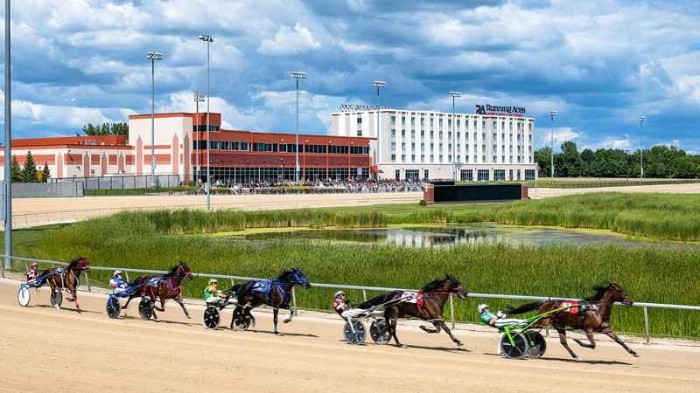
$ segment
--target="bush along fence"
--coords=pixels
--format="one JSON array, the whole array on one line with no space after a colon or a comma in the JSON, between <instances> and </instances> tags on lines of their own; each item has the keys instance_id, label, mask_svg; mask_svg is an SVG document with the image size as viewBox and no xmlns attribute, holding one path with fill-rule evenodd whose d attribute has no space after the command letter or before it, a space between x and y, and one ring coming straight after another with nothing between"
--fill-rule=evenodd
<instances>
[{"instance_id":1,"label":"bush along fence","mask_svg":"<svg viewBox=\"0 0 700 393\"><path fill-rule=\"evenodd\" d=\"M140 275L149 274L164 274L168 271L156 270L95 266L91 266L90 272L85 275L85 285L88 291L92 293L92 287L97 282L106 283L114 270L120 270L125 273L125 278L130 281ZM338 290L351 291L361 296L363 301L368 299L368 293L393 291L397 290L418 291L414 289L383 287L325 283L311 283L312 289L323 289L333 291ZM644 317L645 344L651 344L651 323L649 315L649 309L682 310L689 311L700 311L700 306L694 305L684 305L638 302L634 302L633 307L642 308ZM523 295L475 293L469 292L467 298L478 299L494 299L531 301L554 300L580 300L567 298ZM53 267L66 266L67 263L58 261L12 256L11 259L14 272L23 269L27 269L30 263L37 262L42 265ZM213 278L220 280L228 280L233 286L236 281L261 280L265 278L224 275L205 273L193 273L195 280L206 280ZM455 308L454 297L449 297L449 309L450 320L453 330L455 327ZM292 301L295 309L297 309L298 297L297 293L293 288L292 293ZM90 280L91 274L94 278L92 285ZM1 270L2 277L5 277L5 271ZM204 288L204 282L200 287Z\"/></svg>"}]
</instances>

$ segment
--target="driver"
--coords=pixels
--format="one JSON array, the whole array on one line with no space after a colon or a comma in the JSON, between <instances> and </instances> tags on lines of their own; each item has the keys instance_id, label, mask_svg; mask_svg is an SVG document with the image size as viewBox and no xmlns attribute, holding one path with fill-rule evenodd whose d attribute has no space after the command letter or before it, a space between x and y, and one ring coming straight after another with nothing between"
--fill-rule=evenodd
<instances>
[{"instance_id":1,"label":"driver","mask_svg":"<svg viewBox=\"0 0 700 393\"><path fill-rule=\"evenodd\" d=\"M344 312L350 310L349 300L348 302L344 291L337 291L334 295L333 309L334 309L336 313L342 317Z\"/></svg>"},{"instance_id":2,"label":"driver","mask_svg":"<svg viewBox=\"0 0 700 393\"><path fill-rule=\"evenodd\" d=\"M120 270L115 270L112 278L109 282L109 286L113 291L114 295L125 291L128 285L126 281L122 278L123 272Z\"/></svg>"},{"instance_id":3,"label":"driver","mask_svg":"<svg viewBox=\"0 0 700 393\"><path fill-rule=\"evenodd\" d=\"M36 280L38 277L38 264L37 262L33 262L28 269L25 274L27 281L28 282Z\"/></svg>"},{"instance_id":4,"label":"driver","mask_svg":"<svg viewBox=\"0 0 700 393\"><path fill-rule=\"evenodd\" d=\"M505 314L500 310L494 315L487 304L482 304L478 306L478 311L482 322L491 326L501 329L505 327L510 325L517 324L523 327L527 325L526 321L522 319L507 319Z\"/></svg>"},{"instance_id":5,"label":"driver","mask_svg":"<svg viewBox=\"0 0 700 393\"><path fill-rule=\"evenodd\" d=\"M204 292L205 303L217 303L223 300L224 297L226 296L225 291L218 289L218 282L216 278L210 278L208 285L205 289Z\"/></svg>"}]
</instances>

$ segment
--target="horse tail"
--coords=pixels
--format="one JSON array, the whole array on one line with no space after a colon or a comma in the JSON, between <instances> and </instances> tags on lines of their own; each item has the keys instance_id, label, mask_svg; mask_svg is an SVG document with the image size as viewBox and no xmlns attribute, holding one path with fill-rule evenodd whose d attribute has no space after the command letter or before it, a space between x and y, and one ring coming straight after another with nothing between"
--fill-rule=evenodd
<instances>
[{"instance_id":1,"label":"horse tail","mask_svg":"<svg viewBox=\"0 0 700 393\"><path fill-rule=\"evenodd\" d=\"M542 304L542 302L532 302L534 303L530 303L517 307L508 307L506 310L507 314L519 314L530 311L538 309Z\"/></svg>"},{"instance_id":2,"label":"horse tail","mask_svg":"<svg viewBox=\"0 0 700 393\"><path fill-rule=\"evenodd\" d=\"M229 293L232 295L236 294L237 296L242 288L243 288L244 284L235 284L237 285L233 285L229 290Z\"/></svg>"},{"instance_id":3,"label":"horse tail","mask_svg":"<svg viewBox=\"0 0 700 393\"><path fill-rule=\"evenodd\" d=\"M361 309L366 309L383 304L388 300L385 300L391 296L394 292L390 292L388 293L382 294L373 298L370 299L358 305L357 307Z\"/></svg>"}]
</instances>

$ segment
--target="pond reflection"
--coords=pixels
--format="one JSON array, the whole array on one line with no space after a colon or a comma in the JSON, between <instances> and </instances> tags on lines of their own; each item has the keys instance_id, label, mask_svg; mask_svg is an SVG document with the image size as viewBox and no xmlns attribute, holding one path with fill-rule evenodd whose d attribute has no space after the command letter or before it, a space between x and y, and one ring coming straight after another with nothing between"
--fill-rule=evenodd
<instances>
[{"instance_id":1,"label":"pond reflection","mask_svg":"<svg viewBox=\"0 0 700 393\"><path fill-rule=\"evenodd\" d=\"M253 240L308 240L338 242L351 242L370 243L401 246L406 247L436 247L451 246L461 244L494 244L499 243L517 246L522 245L541 247L561 245L572 245L611 244L630 246L642 246L646 245L680 247L699 247L695 245L680 245L672 243L664 243L627 240L620 236L604 234L580 232L569 230L504 226L480 224L465 226L437 227L418 227L350 230L319 230L267 233L244 235L243 238Z\"/></svg>"}]
</instances>

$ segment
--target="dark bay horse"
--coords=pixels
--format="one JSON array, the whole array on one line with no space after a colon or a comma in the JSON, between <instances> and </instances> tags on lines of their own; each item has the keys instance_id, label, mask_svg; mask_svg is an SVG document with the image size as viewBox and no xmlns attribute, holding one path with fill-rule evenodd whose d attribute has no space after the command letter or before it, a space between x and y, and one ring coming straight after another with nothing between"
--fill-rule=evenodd
<instances>
[{"instance_id":1,"label":"dark bay horse","mask_svg":"<svg viewBox=\"0 0 700 393\"><path fill-rule=\"evenodd\" d=\"M629 353L635 357L639 356L636 352L628 347L614 332L609 321L613 302L620 302L625 306L631 306L633 302L623 288L618 284L613 282L606 286L595 286L596 295L582 301L562 300L551 300L532 303L508 310L509 314L517 314L534 310L542 313L559 308L565 308L565 310L555 313L549 318L545 318L540 321L539 326L544 327L551 324L558 332L561 343L573 358L578 359L578 357L567 344L565 327L583 330L588 338L589 344L577 339L573 340L585 348L594 349L596 345L594 338L594 332L602 332L619 344Z\"/></svg>"},{"instance_id":2,"label":"dark bay horse","mask_svg":"<svg viewBox=\"0 0 700 393\"><path fill-rule=\"evenodd\" d=\"M289 310L290 314L288 318L284 320L284 324L292 321L295 310L290 305L292 288L296 285L299 285L306 289L310 288L310 284L308 279L304 273L298 268L284 270L275 280L252 280L242 284L234 285L229 291L229 296L236 296L238 304L234 310L233 317L231 323L231 328L234 329L234 324L243 318L249 320L254 325L255 320L251 313L252 309L264 304L273 308L274 334L278 334L278 311L280 308Z\"/></svg>"},{"instance_id":3,"label":"dark bay horse","mask_svg":"<svg viewBox=\"0 0 700 393\"><path fill-rule=\"evenodd\" d=\"M48 269L42 272L39 276L41 285L48 283L51 289L51 301L58 310L59 306L55 301L55 289L65 289L69 294L68 301L75 301L77 311L81 311L77 296L77 289L80 283L79 279L81 272L90 270L88 258L82 256L70 262L64 269L63 267Z\"/></svg>"},{"instance_id":4,"label":"dark bay horse","mask_svg":"<svg viewBox=\"0 0 700 393\"><path fill-rule=\"evenodd\" d=\"M126 309L129 303L133 298L146 296L150 298L154 306L153 316L154 320L158 320L155 310L161 311L165 311L165 304L167 300L172 299L180 305L187 318L191 318L183 302L183 297L181 285L183 279L192 280L193 276L187 263L181 261L168 271L165 275L153 275L141 276L137 278L132 282L128 284L128 288L139 287L129 297L122 309ZM155 305L157 300L160 300L161 308Z\"/></svg>"},{"instance_id":5,"label":"dark bay horse","mask_svg":"<svg viewBox=\"0 0 700 393\"><path fill-rule=\"evenodd\" d=\"M384 308L384 315L388 330L398 346L402 346L396 334L397 317L416 317L434 324L434 329L423 326L420 328L428 333L438 334L442 328L449 335L453 342L459 346L464 344L452 334L443 317L444 304L451 295L456 295L461 298L466 297L467 291L459 281L454 276L446 274L444 278L435 280L424 286L419 292L395 291L380 295L359 305L358 308L365 309L375 306L386 304Z\"/></svg>"}]
</instances>

